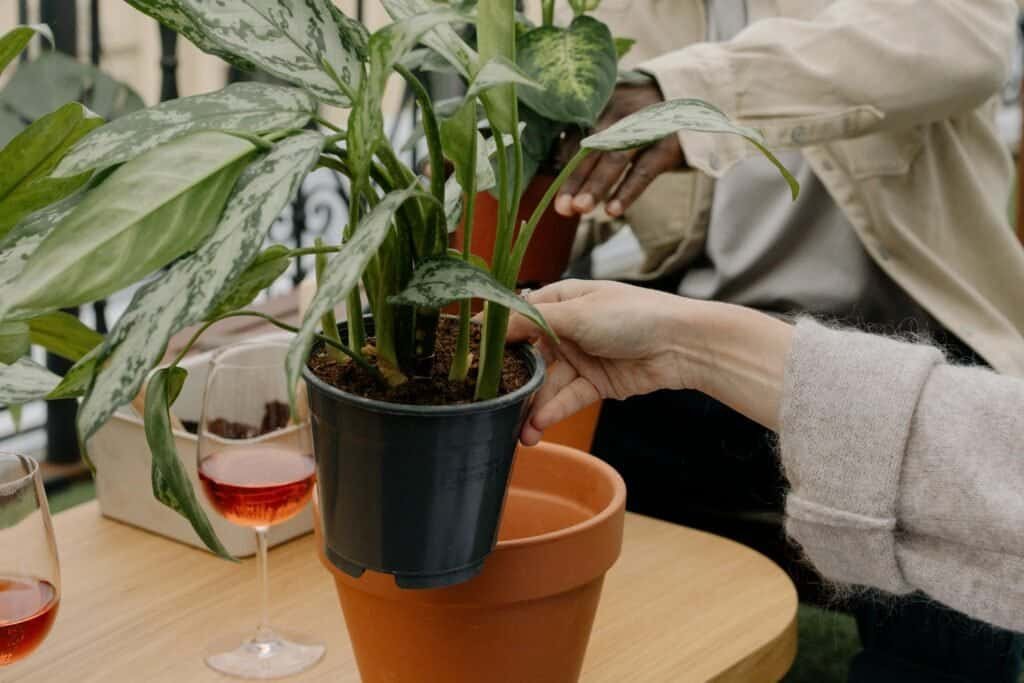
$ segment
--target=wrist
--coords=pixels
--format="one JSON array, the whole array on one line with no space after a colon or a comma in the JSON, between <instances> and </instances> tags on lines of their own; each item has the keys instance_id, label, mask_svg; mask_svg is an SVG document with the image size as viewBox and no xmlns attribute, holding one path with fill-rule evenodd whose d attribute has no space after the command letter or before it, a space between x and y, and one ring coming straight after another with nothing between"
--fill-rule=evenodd
<instances>
[{"instance_id":1,"label":"wrist","mask_svg":"<svg viewBox=\"0 0 1024 683\"><path fill-rule=\"evenodd\" d=\"M673 317L675 328L670 336L673 341L672 355L678 368L685 368L685 387L700 391L772 429L776 427L785 371L792 343L792 325L749 308L714 302L681 300L684 312Z\"/></svg>"}]
</instances>

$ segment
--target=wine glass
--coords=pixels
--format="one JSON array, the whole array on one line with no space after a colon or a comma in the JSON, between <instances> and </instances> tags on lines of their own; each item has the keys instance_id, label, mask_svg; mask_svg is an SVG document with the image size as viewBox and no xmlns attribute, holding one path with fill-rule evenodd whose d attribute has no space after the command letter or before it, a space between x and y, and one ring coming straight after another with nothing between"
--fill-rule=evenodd
<instances>
[{"instance_id":1,"label":"wine glass","mask_svg":"<svg viewBox=\"0 0 1024 683\"><path fill-rule=\"evenodd\" d=\"M263 679L287 676L310 668L324 656L324 645L278 634L268 623L269 598L266 536L269 526L294 518L310 501L314 485L314 462L308 413L291 419L284 365L288 344L268 341L243 343L225 348L213 358L207 379L198 434L198 473L205 493L212 506L230 522L254 529L257 544L261 610L256 633L235 647L208 655L206 663L221 673L247 679Z\"/></svg>"},{"instance_id":2,"label":"wine glass","mask_svg":"<svg viewBox=\"0 0 1024 683\"><path fill-rule=\"evenodd\" d=\"M0 453L0 667L16 662L30 655L45 639L56 618L60 593L58 556L46 498L38 463L26 456Z\"/></svg>"}]
</instances>

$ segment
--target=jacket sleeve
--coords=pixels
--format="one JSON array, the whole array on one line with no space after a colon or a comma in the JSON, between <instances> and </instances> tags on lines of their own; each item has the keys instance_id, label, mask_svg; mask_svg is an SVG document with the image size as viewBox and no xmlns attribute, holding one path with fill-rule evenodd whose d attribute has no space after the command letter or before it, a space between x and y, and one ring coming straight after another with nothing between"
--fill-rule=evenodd
<instances>
[{"instance_id":1,"label":"jacket sleeve","mask_svg":"<svg viewBox=\"0 0 1024 683\"><path fill-rule=\"evenodd\" d=\"M667 98L694 97L707 100L747 124L762 128L772 148L799 147L942 120L976 107L997 92L1009 72L1018 8L1014 0L837 0L809 19L769 18L754 22L728 42L694 44L644 63L640 68L655 77ZM680 136L690 165L718 177L752 150L730 136L686 132Z\"/></svg>"},{"instance_id":2,"label":"jacket sleeve","mask_svg":"<svg viewBox=\"0 0 1024 683\"><path fill-rule=\"evenodd\" d=\"M780 419L780 455L791 489L786 500L787 531L825 578L838 583L871 587L898 594L918 590L971 616L1017 632L1024 630L1024 450L1024 381L980 369L948 365L936 349L863 334L830 330L809 321L798 323L786 375Z\"/></svg>"}]
</instances>

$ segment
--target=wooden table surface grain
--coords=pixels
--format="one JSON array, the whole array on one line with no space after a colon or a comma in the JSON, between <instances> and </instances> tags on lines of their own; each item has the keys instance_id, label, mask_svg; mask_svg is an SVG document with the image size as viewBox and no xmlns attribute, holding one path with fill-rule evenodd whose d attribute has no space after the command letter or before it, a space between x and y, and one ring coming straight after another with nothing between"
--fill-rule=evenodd
<instances>
[{"instance_id":1,"label":"wooden table surface grain","mask_svg":"<svg viewBox=\"0 0 1024 683\"><path fill-rule=\"evenodd\" d=\"M253 628L257 606L254 561L233 565L203 552L101 517L97 503L88 503L59 514L54 520L62 571L62 597L56 624L46 642L27 660L0 670L1 683L194 683L229 681L205 667L202 656L207 643L233 635L239 637ZM630 514L627 518L623 555L607 578L582 677L582 683L725 681L751 683L778 681L789 668L796 653L797 594L788 578L772 562L738 544L701 532ZM313 536L306 536L274 549L270 555L272 622L278 627L312 633L327 643L327 656L315 669L287 680L301 682L357 683L359 678L332 582L315 555Z\"/></svg>"}]
</instances>

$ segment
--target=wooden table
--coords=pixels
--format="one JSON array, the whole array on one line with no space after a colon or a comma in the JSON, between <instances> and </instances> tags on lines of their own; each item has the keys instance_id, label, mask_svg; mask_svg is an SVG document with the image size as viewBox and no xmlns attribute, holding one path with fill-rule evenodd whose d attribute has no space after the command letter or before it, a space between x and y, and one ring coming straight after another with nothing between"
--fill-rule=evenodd
<instances>
[{"instance_id":1,"label":"wooden table","mask_svg":"<svg viewBox=\"0 0 1024 683\"><path fill-rule=\"evenodd\" d=\"M56 625L45 643L29 659L0 671L2 683L195 683L226 680L205 667L201 657L207 643L233 633L247 633L256 615L255 567L251 560L237 566L203 552L101 517L96 503L88 503L54 517L62 571L63 593ZM795 655L797 599L793 585L780 569L754 551L719 537L639 516L627 514L624 553L607 579L583 674L583 683L726 681L778 681L789 668ZM297 628L325 640L328 650L325 658L314 670L288 680L357 683L359 678L331 579L315 557L313 536L307 536L272 550L270 560L274 625Z\"/></svg>"}]
</instances>

